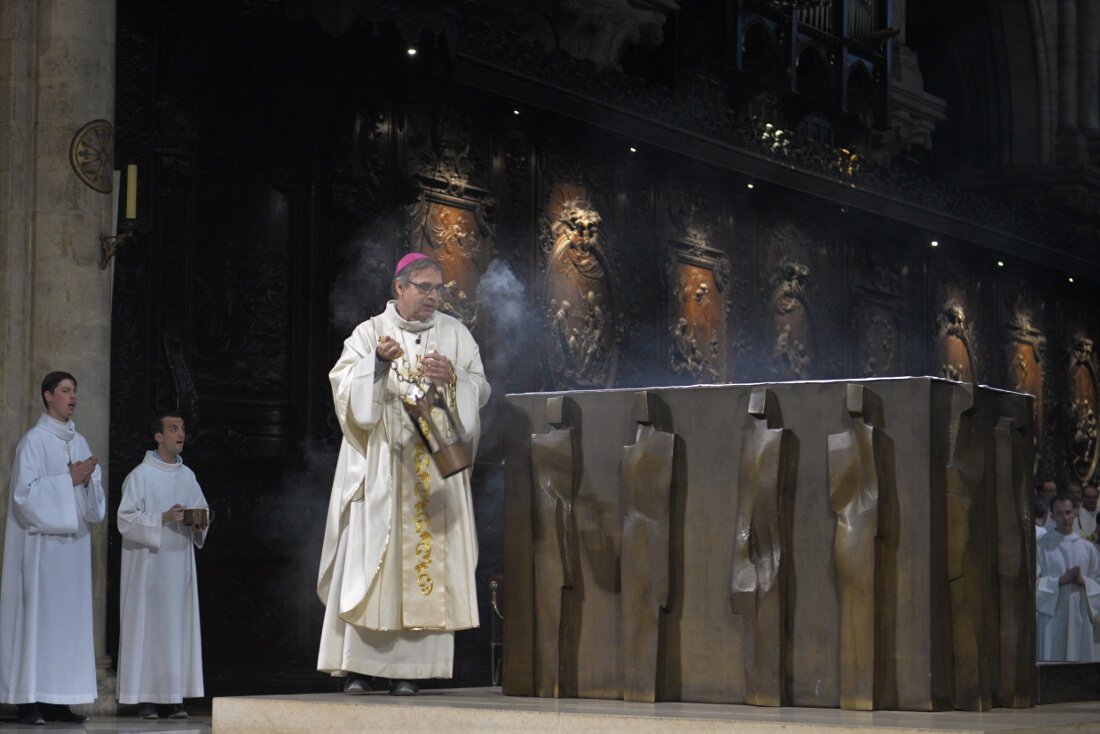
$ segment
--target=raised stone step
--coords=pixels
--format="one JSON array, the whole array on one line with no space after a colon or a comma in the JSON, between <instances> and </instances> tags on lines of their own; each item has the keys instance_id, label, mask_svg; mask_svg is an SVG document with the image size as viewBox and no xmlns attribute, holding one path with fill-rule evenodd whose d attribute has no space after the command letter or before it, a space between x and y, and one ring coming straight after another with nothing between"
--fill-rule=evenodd
<instances>
[{"instance_id":1,"label":"raised stone step","mask_svg":"<svg viewBox=\"0 0 1100 734\"><path fill-rule=\"evenodd\" d=\"M411 733L522 732L664 734L674 730L677 734L731 732L739 734L796 734L827 731L831 734L859 733L912 734L943 731L991 734L1002 732L1100 734L1100 702L1049 705L1017 710L1001 709L985 713L957 712L856 712L831 709L783 708L683 703L644 704L592 699L552 699L502 696L499 688L429 689L414 697L400 698L381 693L353 696L338 693L215 698L213 704L213 731L217 734L287 734L365 731Z\"/></svg>"}]
</instances>

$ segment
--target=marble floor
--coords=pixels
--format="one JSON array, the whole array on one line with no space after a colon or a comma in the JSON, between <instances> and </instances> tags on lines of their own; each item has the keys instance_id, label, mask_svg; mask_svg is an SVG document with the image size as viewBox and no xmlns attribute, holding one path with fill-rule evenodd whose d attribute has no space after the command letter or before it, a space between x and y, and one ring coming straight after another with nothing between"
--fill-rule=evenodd
<instances>
[{"instance_id":1,"label":"marble floor","mask_svg":"<svg viewBox=\"0 0 1100 734\"><path fill-rule=\"evenodd\" d=\"M46 732L56 734L60 732L104 734L162 734L166 733L179 734L211 734L211 717L208 713L204 715L193 715L186 721L159 720L151 721L140 720L133 716L121 717L92 717L82 724L71 724L53 723L42 726L28 726L20 725L12 718L0 719L0 732Z\"/></svg>"}]
</instances>

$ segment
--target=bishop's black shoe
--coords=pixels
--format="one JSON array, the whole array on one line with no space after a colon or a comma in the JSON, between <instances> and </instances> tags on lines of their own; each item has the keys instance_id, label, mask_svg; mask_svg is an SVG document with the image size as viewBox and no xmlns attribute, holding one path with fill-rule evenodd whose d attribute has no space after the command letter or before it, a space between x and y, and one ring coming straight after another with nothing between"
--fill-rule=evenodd
<instances>
[{"instance_id":1,"label":"bishop's black shoe","mask_svg":"<svg viewBox=\"0 0 1100 734\"><path fill-rule=\"evenodd\" d=\"M159 718L159 714L155 705L151 703L140 703L137 714L138 718L148 720L154 720Z\"/></svg>"},{"instance_id":2,"label":"bishop's black shoe","mask_svg":"<svg viewBox=\"0 0 1100 734\"><path fill-rule=\"evenodd\" d=\"M17 704L18 714L18 720L21 725L45 725L45 719L36 703Z\"/></svg>"},{"instance_id":3,"label":"bishop's black shoe","mask_svg":"<svg viewBox=\"0 0 1100 734\"><path fill-rule=\"evenodd\" d=\"M420 689L416 684L411 681L405 680L391 680L390 695L399 696L414 696L418 694Z\"/></svg>"},{"instance_id":4,"label":"bishop's black shoe","mask_svg":"<svg viewBox=\"0 0 1100 734\"><path fill-rule=\"evenodd\" d=\"M349 695L362 695L373 691L373 687L369 678L358 676L353 677L349 677L344 689L344 692Z\"/></svg>"}]
</instances>

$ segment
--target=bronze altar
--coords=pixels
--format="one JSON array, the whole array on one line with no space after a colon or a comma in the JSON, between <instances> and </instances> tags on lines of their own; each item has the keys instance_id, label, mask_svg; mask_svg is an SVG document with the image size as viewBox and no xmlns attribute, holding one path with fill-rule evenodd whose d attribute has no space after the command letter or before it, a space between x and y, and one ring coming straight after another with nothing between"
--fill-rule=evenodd
<instances>
[{"instance_id":1,"label":"bronze altar","mask_svg":"<svg viewBox=\"0 0 1100 734\"><path fill-rule=\"evenodd\" d=\"M940 378L896 378L508 395L503 688L505 694L925 711L1034 706L1034 537L1031 514L1034 451L1032 397Z\"/></svg>"}]
</instances>

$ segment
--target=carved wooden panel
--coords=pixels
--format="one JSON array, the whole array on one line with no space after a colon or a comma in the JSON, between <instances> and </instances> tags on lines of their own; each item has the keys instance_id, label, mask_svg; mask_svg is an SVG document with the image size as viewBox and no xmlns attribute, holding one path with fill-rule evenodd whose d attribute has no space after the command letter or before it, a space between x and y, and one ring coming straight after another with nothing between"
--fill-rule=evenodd
<instances>
[{"instance_id":1,"label":"carved wooden panel","mask_svg":"<svg viewBox=\"0 0 1100 734\"><path fill-rule=\"evenodd\" d=\"M762 264L768 308L763 320L764 342L761 346L769 365L769 374L776 379L806 379L816 376L816 344L815 321L810 307L811 259L812 239L803 228L788 221L779 221L770 230Z\"/></svg>"},{"instance_id":2,"label":"carved wooden panel","mask_svg":"<svg viewBox=\"0 0 1100 734\"><path fill-rule=\"evenodd\" d=\"M717 251L683 242L670 243L667 264L667 278L669 289L669 339L668 350L669 366L673 374L684 376L694 382L717 382L725 379L728 350L727 322L729 262Z\"/></svg>"},{"instance_id":3,"label":"carved wooden panel","mask_svg":"<svg viewBox=\"0 0 1100 734\"><path fill-rule=\"evenodd\" d=\"M962 300L954 297L950 297L941 303L936 318L938 329L936 343L934 367L942 378L960 381L973 382L977 380L976 356L973 347L967 309Z\"/></svg>"},{"instance_id":4,"label":"carved wooden panel","mask_svg":"<svg viewBox=\"0 0 1100 734\"><path fill-rule=\"evenodd\" d=\"M897 267L873 260L856 265L854 274L856 299L852 310L851 325L856 343L854 368L861 377L891 376L901 374L903 368L902 347L898 315L902 308L901 277Z\"/></svg>"},{"instance_id":5,"label":"carved wooden panel","mask_svg":"<svg viewBox=\"0 0 1100 734\"><path fill-rule=\"evenodd\" d=\"M1005 347L1006 355L1006 385L1010 390L1034 396L1032 417L1033 435L1038 455L1041 451L1045 436L1045 415L1046 403L1044 395L1046 388L1044 373L1046 347L1047 341L1037 322L1037 310L1039 306L1030 298L1025 297L1022 290L1017 290L1018 295L1005 328L1007 339Z\"/></svg>"},{"instance_id":6,"label":"carved wooden panel","mask_svg":"<svg viewBox=\"0 0 1100 734\"><path fill-rule=\"evenodd\" d=\"M470 116L453 105L445 104L430 111L418 110L408 116L408 166L416 191L416 201L409 206L409 247L437 259L443 266L444 282L448 290L442 309L472 328L477 322L479 304L477 292L480 279L493 255L494 234L491 213L495 206L484 187L484 157Z\"/></svg>"},{"instance_id":7,"label":"carved wooden panel","mask_svg":"<svg viewBox=\"0 0 1100 734\"><path fill-rule=\"evenodd\" d=\"M443 303L442 310L454 316L472 328L477 322L479 305L478 292L481 277L487 268L492 255L493 245L493 228L486 214L485 198L460 197L426 189L410 210L411 229L410 248L433 257L443 265L443 279L448 291Z\"/></svg>"},{"instance_id":8,"label":"carved wooden panel","mask_svg":"<svg viewBox=\"0 0 1100 734\"><path fill-rule=\"evenodd\" d=\"M807 379L813 375L815 356L815 345L813 324L807 302L806 291L811 272L808 264L790 257L783 257L772 275L769 305L771 309L771 354L773 370L778 374L795 379Z\"/></svg>"},{"instance_id":9,"label":"carved wooden panel","mask_svg":"<svg viewBox=\"0 0 1100 734\"><path fill-rule=\"evenodd\" d=\"M600 228L603 218L592 204L584 187L560 182L552 187L546 214L552 239L542 291L542 301L548 329L545 346L550 374L555 386L605 387L613 384L617 360L616 331L616 300L608 255Z\"/></svg>"},{"instance_id":10,"label":"carved wooden panel","mask_svg":"<svg viewBox=\"0 0 1100 734\"><path fill-rule=\"evenodd\" d=\"M1069 377L1069 419L1071 423L1069 431L1070 466L1074 476L1082 481L1093 477L1096 472L1100 447L1097 440L1097 422L1100 411L1100 388L1097 381L1097 372L1093 350L1094 341L1083 334L1077 332L1071 339Z\"/></svg>"}]
</instances>

